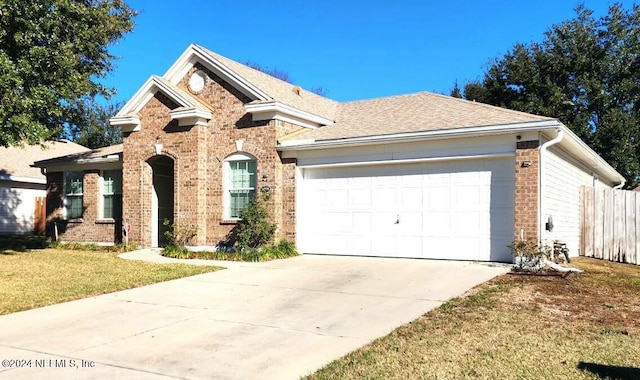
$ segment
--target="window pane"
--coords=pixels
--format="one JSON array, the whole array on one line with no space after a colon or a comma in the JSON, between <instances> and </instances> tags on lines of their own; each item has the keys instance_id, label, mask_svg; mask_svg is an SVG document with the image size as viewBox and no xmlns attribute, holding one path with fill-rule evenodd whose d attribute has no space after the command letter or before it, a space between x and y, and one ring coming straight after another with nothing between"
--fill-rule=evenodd
<instances>
[{"instance_id":1,"label":"window pane","mask_svg":"<svg viewBox=\"0 0 640 380\"><path fill-rule=\"evenodd\" d=\"M78 195L83 193L83 172L65 172L65 194L74 194Z\"/></svg>"},{"instance_id":2,"label":"window pane","mask_svg":"<svg viewBox=\"0 0 640 380\"><path fill-rule=\"evenodd\" d=\"M240 213L247 208L250 199L254 197L255 193L253 190L230 190L230 213L232 218L236 218L240 217Z\"/></svg>"},{"instance_id":3,"label":"window pane","mask_svg":"<svg viewBox=\"0 0 640 380\"><path fill-rule=\"evenodd\" d=\"M113 213L113 195L104 195L103 204L103 217L108 219L113 218L114 218Z\"/></svg>"},{"instance_id":4,"label":"window pane","mask_svg":"<svg viewBox=\"0 0 640 380\"><path fill-rule=\"evenodd\" d=\"M82 196L72 195L74 196L66 196L66 215L68 219L81 218L83 215L83 207Z\"/></svg>"},{"instance_id":5,"label":"window pane","mask_svg":"<svg viewBox=\"0 0 640 380\"><path fill-rule=\"evenodd\" d=\"M82 218L83 214L83 172L64 172L65 183L64 187L65 193L65 214L67 219Z\"/></svg>"},{"instance_id":6,"label":"window pane","mask_svg":"<svg viewBox=\"0 0 640 380\"><path fill-rule=\"evenodd\" d=\"M242 211L246 209L251 198L255 196L257 162L254 160L244 160L242 161L232 161L228 163L230 168L229 177L228 199L229 209L229 213L228 217L233 218L239 218Z\"/></svg>"},{"instance_id":7,"label":"window pane","mask_svg":"<svg viewBox=\"0 0 640 380\"><path fill-rule=\"evenodd\" d=\"M106 219L119 219L121 216L122 171L118 170L105 170L103 173L103 187L102 191L103 197L103 208L102 217Z\"/></svg>"},{"instance_id":8,"label":"window pane","mask_svg":"<svg viewBox=\"0 0 640 380\"><path fill-rule=\"evenodd\" d=\"M103 172L103 194L120 194L122 191L122 172L118 170L108 170Z\"/></svg>"}]
</instances>

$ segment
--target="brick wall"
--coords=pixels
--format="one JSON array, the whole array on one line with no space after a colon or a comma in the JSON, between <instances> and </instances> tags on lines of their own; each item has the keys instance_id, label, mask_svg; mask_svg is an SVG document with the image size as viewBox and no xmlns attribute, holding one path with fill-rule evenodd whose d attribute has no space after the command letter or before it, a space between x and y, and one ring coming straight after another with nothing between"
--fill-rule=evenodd
<instances>
[{"instance_id":1,"label":"brick wall","mask_svg":"<svg viewBox=\"0 0 640 380\"><path fill-rule=\"evenodd\" d=\"M237 152L236 141L243 140L242 152L255 157L257 161L257 191L264 187L270 187L270 196L267 206L270 216L278 226L276 238L285 237L295 240L295 160L282 160L276 150L277 138L300 129L297 125L273 120L269 121L253 122L250 114L245 113L244 104L251 100L201 65L195 65L178 85L187 92L189 75L197 70L203 70L208 76L204 89L196 96L209 107L213 115L207 126L178 127L177 122L171 120L169 112L179 106L159 92L139 111L141 130L124 135L123 190L123 218L132 225L130 240L147 247L152 244L152 188L153 173L150 163L155 156L153 144L159 141L163 146L162 154L174 159L174 218L176 223L196 229L197 235L189 244L214 246L219 244L236 224L224 218L224 197L223 170L226 158Z\"/></svg>"},{"instance_id":2,"label":"brick wall","mask_svg":"<svg viewBox=\"0 0 640 380\"><path fill-rule=\"evenodd\" d=\"M79 219L65 220L63 216L64 182L64 172L53 172L47 173L47 235L54 237L56 228L60 241L92 243L115 243L120 242L121 220L101 220L99 207L101 206L100 175L100 170L90 170L84 171L83 188L83 216Z\"/></svg>"},{"instance_id":3,"label":"brick wall","mask_svg":"<svg viewBox=\"0 0 640 380\"><path fill-rule=\"evenodd\" d=\"M517 142L516 148L515 167L515 217L514 240L519 240L523 237L526 240L539 241L539 227L538 223L539 207L539 141L525 141Z\"/></svg>"}]
</instances>

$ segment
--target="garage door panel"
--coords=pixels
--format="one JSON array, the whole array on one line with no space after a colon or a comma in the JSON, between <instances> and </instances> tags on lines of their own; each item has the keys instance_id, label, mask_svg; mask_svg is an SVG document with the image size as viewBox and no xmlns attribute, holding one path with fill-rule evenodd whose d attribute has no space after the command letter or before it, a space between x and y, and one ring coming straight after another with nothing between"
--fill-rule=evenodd
<instances>
[{"instance_id":1,"label":"garage door panel","mask_svg":"<svg viewBox=\"0 0 640 380\"><path fill-rule=\"evenodd\" d=\"M405 187L400 189L400 198L399 205L402 210L418 208L422 209L423 203L423 187Z\"/></svg>"},{"instance_id":2,"label":"garage door panel","mask_svg":"<svg viewBox=\"0 0 640 380\"><path fill-rule=\"evenodd\" d=\"M352 232L355 234L365 234L368 236L372 233L372 214L369 212L364 213L362 212L356 212L351 215L352 217Z\"/></svg>"},{"instance_id":3,"label":"garage door panel","mask_svg":"<svg viewBox=\"0 0 640 380\"><path fill-rule=\"evenodd\" d=\"M424 196L425 202L423 203L428 211L446 210L450 210L451 198L451 186L439 186L429 186L424 189Z\"/></svg>"},{"instance_id":4,"label":"garage door panel","mask_svg":"<svg viewBox=\"0 0 640 380\"><path fill-rule=\"evenodd\" d=\"M372 205L372 197L370 188L357 188L349 191L349 203L350 207L355 208L359 208L370 209Z\"/></svg>"},{"instance_id":5,"label":"garage door panel","mask_svg":"<svg viewBox=\"0 0 640 380\"><path fill-rule=\"evenodd\" d=\"M512 159L485 159L487 160L388 165L304 170L298 189L298 234L299 246L317 253L475 260L509 260L510 254L507 245L512 241L514 220L514 176ZM312 231L323 231L315 236ZM324 247L321 252L313 247Z\"/></svg>"},{"instance_id":6,"label":"garage door panel","mask_svg":"<svg viewBox=\"0 0 640 380\"><path fill-rule=\"evenodd\" d=\"M395 210L397 202L397 188L392 188L385 187L381 188L372 188L374 202L373 207L375 209L387 209L392 208Z\"/></svg>"},{"instance_id":7,"label":"garage door panel","mask_svg":"<svg viewBox=\"0 0 640 380\"><path fill-rule=\"evenodd\" d=\"M451 212L448 210L441 212L429 212L423 214L423 227L424 225L423 234L426 236L442 236L450 233L452 227Z\"/></svg>"},{"instance_id":8,"label":"garage door panel","mask_svg":"<svg viewBox=\"0 0 640 380\"><path fill-rule=\"evenodd\" d=\"M346 189L332 189L327 192L325 206L332 210L342 210L346 209L349 203L349 191Z\"/></svg>"}]
</instances>

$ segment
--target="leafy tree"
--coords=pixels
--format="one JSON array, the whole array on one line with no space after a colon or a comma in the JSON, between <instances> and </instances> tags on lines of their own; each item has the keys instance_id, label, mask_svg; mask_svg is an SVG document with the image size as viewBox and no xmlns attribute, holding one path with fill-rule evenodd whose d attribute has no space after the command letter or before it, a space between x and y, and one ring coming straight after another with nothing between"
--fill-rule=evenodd
<instances>
[{"instance_id":1,"label":"leafy tree","mask_svg":"<svg viewBox=\"0 0 640 380\"><path fill-rule=\"evenodd\" d=\"M113 57L107 50L109 46L119 40L134 27L133 18L137 13L120 0L0 0L0 100L0 147L25 143L36 143L61 136L65 125L78 124L78 115L76 111L85 100L99 95L108 98L114 90L101 85L97 80L106 76L113 68Z\"/></svg>"},{"instance_id":2,"label":"leafy tree","mask_svg":"<svg viewBox=\"0 0 640 380\"><path fill-rule=\"evenodd\" d=\"M640 6L636 5L626 11L619 3L609 7L607 15L596 19L591 11L582 5L576 7L576 18L552 26L545 34L542 41L526 44L518 43L502 57L491 62L480 81L468 83L464 86L464 98L518 110L557 118L571 129L627 178L627 186L632 186L640 172L640 69Z\"/></svg>"},{"instance_id":3,"label":"leafy tree","mask_svg":"<svg viewBox=\"0 0 640 380\"><path fill-rule=\"evenodd\" d=\"M121 128L119 127L110 125L109 119L115 115L122 106L122 102L103 105L98 104L94 99L85 99L85 101L78 104L78 107L73 111L77 114L75 124L68 127L68 138L79 144L92 149L95 149L121 143Z\"/></svg>"}]
</instances>

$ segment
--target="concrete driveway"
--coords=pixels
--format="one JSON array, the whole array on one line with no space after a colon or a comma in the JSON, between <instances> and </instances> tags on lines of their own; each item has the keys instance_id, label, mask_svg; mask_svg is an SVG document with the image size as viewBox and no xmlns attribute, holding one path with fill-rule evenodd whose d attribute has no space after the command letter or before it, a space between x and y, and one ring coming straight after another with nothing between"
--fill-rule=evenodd
<instances>
[{"instance_id":1,"label":"concrete driveway","mask_svg":"<svg viewBox=\"0 0 640 380\"><path fill-rule=\"evenodd\" d=\"M0 378L23 379L276 379L296 379L416 318L450 298L461 294L476 285L508 271L506 266L444 261L320 256L305 255L290 259L266 263L235 263L225 270L8 315L0 317Z\"/></svg>"}]
</instances>

